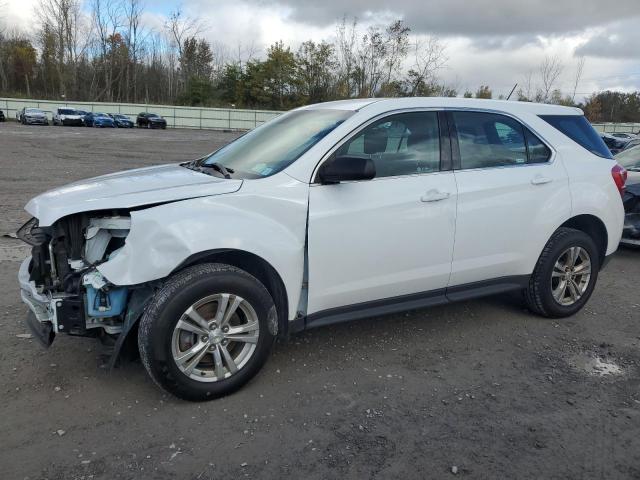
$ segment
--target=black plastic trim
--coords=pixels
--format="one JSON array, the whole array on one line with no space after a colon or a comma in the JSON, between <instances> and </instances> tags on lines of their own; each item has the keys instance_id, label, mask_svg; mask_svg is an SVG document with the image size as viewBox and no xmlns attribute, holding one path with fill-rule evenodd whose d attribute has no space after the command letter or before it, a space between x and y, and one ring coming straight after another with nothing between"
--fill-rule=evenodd
<instances>
[{"instance_id":1,"label":"black plastic trim","mask_svg":"<svg viewBox=\"0 0 640 480\"><path fill-rule=\"evenodd\" d=\"M461 159L458 138L456 125L453 116L453 111L446 111L447 118L449 129L450 142L451 146L452 168L455 170L461 170Z\"/></svg>"},{"instance_id":2,"label":"black plastic trim","mask_svg":"<svg viewBox=\"0 0 640 480\"><path fill-rule=\"evenodd\" d=\"M452 159L451 138L449 132L449 125L447 113L443 111L438 111L438 118L440 142L440 171L448 171L452 170Z\"/></svg>"},{"instance_id":3,"label":"black plastic trim","mask_svg":"<svg viewBox=\"0 0 640 480\"><path fill-rule=\"evenodd\" d=\"M524 289L528 286L530 275L504 277L425 292L417 293L334 308L314 313L305 317L303 326L301 319L293 320L294 326L290 325L290 332L293 332L338 323L370 317L385 315L406 311L488 296L500 293Z\"/></svg>"}]
</instances>

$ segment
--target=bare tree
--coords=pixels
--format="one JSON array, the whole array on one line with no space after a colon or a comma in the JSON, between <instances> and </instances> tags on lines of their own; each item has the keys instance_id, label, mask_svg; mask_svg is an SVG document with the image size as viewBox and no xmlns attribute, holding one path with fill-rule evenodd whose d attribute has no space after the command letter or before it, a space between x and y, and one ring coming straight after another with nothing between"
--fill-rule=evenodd
<instances>
[{"instance_id":1,"label":"bare tree","mask_svg":"<svg viewBox=\"0 0 640 480\"><path fill-rule=\"evenodd\" d=\"M340 95L343 97L350 97L354 91L353 81L354 71L356 62L355 55L355 51L358 34L357 18L347 22L347 18L343 17L342 21L337 25L336 32L337 54L339 67L338 67L340 87Z\"/></svg>"},{"instance_id":2,"label":"bare tree","mask_svg":"<svg viewBox=\"0 0 640 480\"><path fill-rule=\"evenodd\" d=\"M127 0L124 9L125 21L127 28L125 38L127 49L125 84L126 86L131 85L131 89L127 89L127 97L130 102L132 93L133 102L137 99L138 76L137 71L140 43L143 39L145 34L141 21L143 10L142 0Z\"/></svg>"},{"instance_id":3,"label":"bare tree","mask_svg":"<svg viewBox=\"0 0 640 480\"><path fill-rule=\"evenodd\" d=\"M387 57L387 47L382 32L378 26L370 26L362 37L356 51L356 65L354 73L356 90L357 88L356 96L361 97L370 97L375 96L383 76L384 64Z\"/></svg>"},{"instance_id":4,"label":"bare tree","mask_svg":"<svg viewBox=\"0 0 640 480\"><path fill-rule=\"evenodd\" d=\"M117 49L117 40L119 37L119 31L124 23L124 6L121 0L92 0L91 9L91 15L96 34L101 63L103 71L104 88L97 96L98 99L103 98L107 101L113 101L113 96L114 68L116 61Z\"/></svg>"},{"instance_id":5,"label":"bare tree","mask_svg":"<svg viewBox=\"0 0 640 480\"><path fill-rule=\"evenodd\" d=\"M581 56L578 61L578 62L574 79L573 91L572 96L572 102L576 103L575 102L575 98L578 86L580 82L582 76L585 63L585 57Z\"/></svg>"},{"instance_id":6,"label":"bare tree","mask_svg":"<svg viewBox=\"0 0 640 480\"><path fill-rule=\"evenodd\" d=\"M534 94L535 88L533 83L534 71L532 70L528 70L523 77L519 84L518 92L518 100L523 101L532 101Z\"/></svg>"},{"instance_id":7,"label":"bare tree","mask_svg":"<svg viewBox=\"0 0 640 480\"><path fill-rule=\"evenodd\" d=\"M170 53L169 56L170 69L172 73L183 55L184 41L188 38L197 36L203 30L203 24L198 20L185 15L181 8L180 6L170 14L165 24L165 28L168 32L174 52L177 52L177 60L175 53ZM173 89L175 82L172 74L170 80L170 95L172 92L175 94L179 93L180 85L175 85ZM182 86L186 83L186 79L180 74L182 82Z\"/></svg>"},{"instance_id":8,"label":"bare tree","mask_svg":"<svg viewBox=\"0 0 640 480\"><path fill-rule=\"evenodd\" d=\"M415 96L420 94L420 90L431 83L435 82L437 72L444 67L448 59L445 53L446 48L438 38L434 36L427 36L429 37L417 38L413 46L415 56L414 65L408 73L409 95Z\"/></svg>"},{"instance_id":9,"label":"bare tree","mask_svg":"<svg viewBox=\"0 0 640 480\"><path fill-rule=\"evenodd\" d=\"M556 83L564 68L559 57L556 55L551 56L546 56L539 68L539 72L542 84L541 91L539 96L541 101L545 103L549 101L551 92L552 92Z\"/></svg>"},{"instance_id":10,"label":"bare tree","mask_svg":"<svg viewBox=\"0 0 640 480\"><path fill-rule=\"evenodd\" d=\"M409 38L410 28L405 25L402 20L397 20L389 25L385 31L385 42L387 45L386 58L384 63L387 70L386 74L385 83L389 84L395 78L398 69L406 57L409 49Z\"/></svg>"},{"instance_id":11,"label":"bare tree","mask_svg":"<svg viewBox=\"0 0 640 480\"><path fill-rule=\"evenodd\" d=\"M42 30L46 31L55 38L56 71L57 71L59 95L66 96L67 77L71 80L73 94L77 91L77 67L78 59L85 51L88 44L87 40L89 35L80 35L81 4L79 0L41 0L36 9L36 15L40 22ZM80 47L80 37L85 38Z\"/></svg>"}]
</instances>

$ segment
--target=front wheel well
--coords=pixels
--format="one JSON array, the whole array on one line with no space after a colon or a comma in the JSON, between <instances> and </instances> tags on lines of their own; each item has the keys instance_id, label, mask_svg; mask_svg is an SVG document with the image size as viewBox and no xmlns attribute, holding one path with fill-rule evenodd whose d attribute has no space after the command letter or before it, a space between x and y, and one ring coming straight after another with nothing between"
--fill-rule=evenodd
<instances>
[{"instance_id":1,"label":"front wheel well","mask_svg":"<svg viewBox=\"0 0 640 480\"><path fill-rule=\"evenodd\" d=\"M255 277L267 288L275 304L278 315L278 336L283 337L288 334L288 299L285 286L279 274L271 264L257 255L246 251L229 249L225 249L198 253L189 257L177 268L171 273L173 274L185 268L196 264L209 263L221 263L231 265L243 270Z\"/></svg>"},{"instance_id":2,"label":"front wheel well","mask_svg":"<svg viewBox=\"0 0 640 480\"><path fill-rule=\"evenodd\" d=\"M584 232L592 238L598 249L600 264L601 267L604 262L608 245L608 237L607 230L602 220L595 216L587 214L582 214L571 218L562 224L561 227L572 228Z\"/></svg>"}]
</instances>

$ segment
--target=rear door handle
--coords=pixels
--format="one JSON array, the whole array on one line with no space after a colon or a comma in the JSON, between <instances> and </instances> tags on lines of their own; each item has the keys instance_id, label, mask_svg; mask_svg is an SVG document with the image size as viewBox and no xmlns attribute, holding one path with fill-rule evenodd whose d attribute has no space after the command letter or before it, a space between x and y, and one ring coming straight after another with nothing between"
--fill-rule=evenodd
<instances>
[{"instance_id":1,"label":"rear door handle","mask_svg":"<svg viewBox=\"0 0 640 480\"><path fill-rule=\"evenodd\" d=\"M443 192L436 189L432 189L434 190L429 190L426 194L421 197L421 202L434 202L444 200L450 197L450 192Z\"/></svg>"},{"instance_id":2,"label":"rear door handle","mask_svg":"<svg viewBox=\"0 0 640 480\"><path fill-rule=\"evenodd\" d=\"M552 179L544 176L538 175L531 180L531 184L536 185L541 185L546 184L552 182Z\"/></svg>"}]
</instances>

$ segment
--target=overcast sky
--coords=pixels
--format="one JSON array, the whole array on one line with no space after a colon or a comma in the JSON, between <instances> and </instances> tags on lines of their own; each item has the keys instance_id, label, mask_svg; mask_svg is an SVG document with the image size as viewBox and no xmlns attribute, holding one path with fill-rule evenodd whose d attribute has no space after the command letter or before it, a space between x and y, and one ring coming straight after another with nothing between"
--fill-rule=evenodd
<instances>
[{"instance_id":1,"label":"overcast sky","mask_svg":"<svg viewBox=\"0 0 640 480\"><path fill-rule=\"evenodd\" d=\"M611 4L597 0L271 0L147 0L145 20L149 27L162 29L164 15L181 4L185 14L198 18L205 26L201 34L212 41L223 42L234 50L240 42L245 45L253 43L264 53L264 47L278 40L296 46L305 39L333 40L336 22L344 16L357 17L361 25L384 24L401 17L416 35L437 35L446 44L449 61L440 74L442 80L457 87L462 92L466 89L475 90L480 84L488 84L496 94L507 94L514 83L522 81L528 70L536 70L545 55L559 55L565 66L559 87L568 94L571 90L578 58L583 55L587 57L582 80L577 90L581 94L605 89L640 90L640 0L618 0ZM33 17L33 7L39 0L5 0L4 19L9 24L28 25Z\"/></svg>"}]
</instances>

